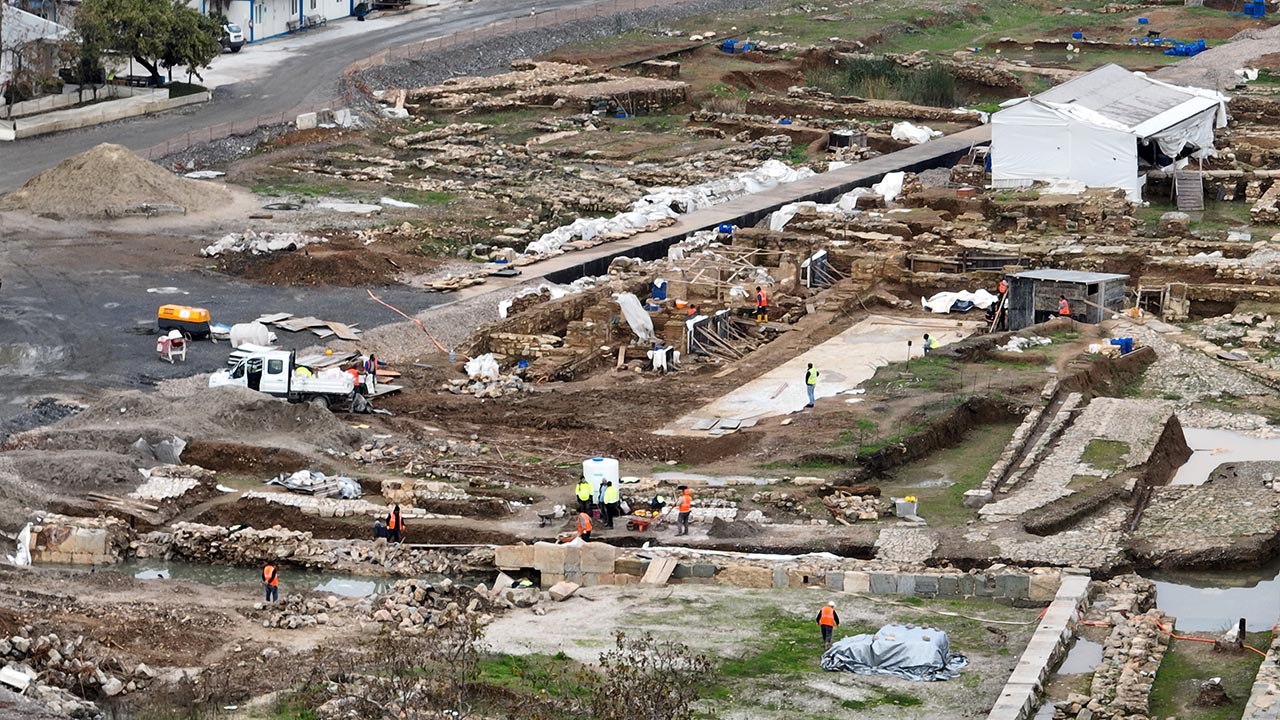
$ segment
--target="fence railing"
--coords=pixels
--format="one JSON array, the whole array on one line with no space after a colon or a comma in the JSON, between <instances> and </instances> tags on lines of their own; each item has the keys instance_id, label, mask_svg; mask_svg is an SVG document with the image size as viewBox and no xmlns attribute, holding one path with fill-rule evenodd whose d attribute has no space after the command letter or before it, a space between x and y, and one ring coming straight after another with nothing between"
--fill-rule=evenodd
<instances>
[{"instance_id":1,"label":"fence railing","mask_svg":"<svg viewBox=\"0 0 1280 720\"><path fill-rule=\"evenodd\" d=\"M343 70L340 94L326 102L198 129L156 145L141 152L147 159L155 160L184 151L194 146L234 136L248 136L262 128L293 122L297 115L351 103L357 94L371 94L355 76L373 67L423 56L429 53L456 49L504 36L558 26L562 24L609 17L628 12L679 5L686 0L604 0L584 7L555 9L495 22L485 26L386 49L350 64Z\"/></svg>"}]
</instances>

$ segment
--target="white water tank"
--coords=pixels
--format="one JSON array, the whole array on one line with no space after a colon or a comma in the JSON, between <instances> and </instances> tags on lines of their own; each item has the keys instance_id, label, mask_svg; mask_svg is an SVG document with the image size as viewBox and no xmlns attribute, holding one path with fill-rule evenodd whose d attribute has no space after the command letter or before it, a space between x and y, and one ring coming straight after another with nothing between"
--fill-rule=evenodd
<instances>
[{"instance_id":1,"label":"white water tank","mask_svg":"<svg viewBox=\"0 0 1280 720\"><path fill-rule=\"evenodd\" d=\"M608 480L619 486L619 463L617 459L600 457L594 457L583 462L583 475L591 485L593 497L598 496L601 485Z\"/></svg>"}]
</instances>

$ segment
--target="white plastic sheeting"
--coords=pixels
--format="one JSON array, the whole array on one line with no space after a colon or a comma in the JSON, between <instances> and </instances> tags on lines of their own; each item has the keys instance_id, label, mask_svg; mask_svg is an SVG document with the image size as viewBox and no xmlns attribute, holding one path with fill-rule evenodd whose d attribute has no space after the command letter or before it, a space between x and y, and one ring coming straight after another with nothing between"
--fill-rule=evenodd
<instances>
[{"instance_id":1,"label":"white plastic sheeting","mask_svg":"<svg viewBox=\"0 0 1280 720\"><path fill-rule=\"evenodd\" d=\"M495 381L499 379L500 375L500 368L493 353L485 353L466 362L465 367L468 377L474 380Z\"/></svg>"},{"instance_id":2,"label":"white plastic sheeting","mask_svg":"<svg viewBox=\"0 0 1280 720\"><path fill-rule=\"evenodd\" d=\"M985 310L998 300L997 296L990 293L983 289L979 289L975 292L964 291L956 292L940 292L927 299L922 298L921 302L923 307L933 313L940 314L949 313L953 305L958 301L972 302L975 307L981 310Z\"/></svg>"},{"instance_id":3,"label":"white plastic sheeting","mask_svg":"<svg viewBox=\"0 0 1280 720\"><path fill-rule=\"evenodd\" d=\"M648 341L654 337L654 329L652 319L644 309L637 296L631 293L621 293L614 296L618 303L622 313L632 330L642 342Z\"/></svg>"},{"instance_id":4,"label":"white plastic sheeting","mask_svg":"<svg viewBox=\"0 0 1280 720\"><path fill-rule=\"evenodd\" d=\"M912 144L922 144L936 137L940 137L944 133L932 129L926 126L917 126L907 121L899 121L892 126L891 137L900 142L908 142Z\"/></svg>"},{"instance_id":5,"label":"white plastic sheeting","mask_svg":"<svg viewBox=\"0 0 1280 720\"><path fill-rule=\"evenodd\" d=\"M901 194L905 179L905 172L900 171L885 173L881 181L875 184L871 188L873 192L882 196L886 202L893 202Z\"/></svg>"},{"instance_id":6,"label":"white plastic sheeting","mask_svg":"<svg viewBox=\"0 0 1280 720\"><path fill-rule=\"evenodd\" d=\"M11 565L22 567L30 566L32 562L30 552L32 523L28 523L17 533L17 545L15 554L6 556Z\"/></svg>"},{"instance_id":7,"label":"white plastic sheeting","mask_svg":"<svg viewBox=\"0 0 1280 720\"><path fill-rule=\"evenodd\" d=\"M1140 200L1140 186L1137 170L1137 140L1127 130L1093 124L1083 119L1083 113L1070 114L1032 99L1001 111L992 116L992 151L993 186L999 188L1027 186L1037 181L1051 182L1069 180L1091 187L1111 187L1123 189L1131 199Z\"/></svg>"},{"instance_id":8,"label":"white plastic sheeting","mask_svg":"<svg viewBox=\"0 0 1280 720\"><path fill-rule=\"evenodd\" d=\"M580 239L587 240L611 232L635 232L652 222L709 207L746 195L754 194L816 174L809 168L793 168L777 160L767 160L757 168L728 177L682 188L658 187L634 203L630 211L607 218L580 218L569 224L548 232L526 247L525 255L545 255L558 253L564 244Z\"/></svg>"},{"instance_id":9,"label":"white plastic sheeting","mask_svg":"<svg viewBox=\"0 0 1280 720\"><path fill-rule=\"evenodd\" d=\"M877 194L883 196L886 202L893 202L901 193L905 178L905 172L888 172L881 181L868 188L856 188L838 197L834 203L822 204L811 201L807 201L787 204L769 216L769 228L774 231L781 231L801 209L810 208L820 215L830 215L854 212L857 208L858 198L870 194Z\"/></svg>"}]
</instances>

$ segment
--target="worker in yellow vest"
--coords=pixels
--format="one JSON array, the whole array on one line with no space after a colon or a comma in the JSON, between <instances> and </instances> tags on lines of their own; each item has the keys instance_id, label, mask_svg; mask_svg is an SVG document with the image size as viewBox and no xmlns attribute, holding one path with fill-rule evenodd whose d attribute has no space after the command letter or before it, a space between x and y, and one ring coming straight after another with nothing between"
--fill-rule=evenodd
<instances>
[{"instance_id":1,"label":"worker in yellow vest","mask_svg":"<svg viewBox=\"0 0 1280 720\"><path fill-rule=\"evenodd\" d=\"M589 513L591 509L591 485L583 475L578 482L575 488L575 493L578 504L578 511L584 513Z\"/></svg>"},{"instance_id":2,"label":"worker in yellow vest","mask_svg":"<svg viewBox=\"0 0 1280 720\"><path fill-rule=\"evenodd\" d=\"M614 528L614 518L621 514L620 505L620 495L618 487L611 481L606 481L605 488L603 493L605 522L608 528Z\"/></svg>"}]
</instances>

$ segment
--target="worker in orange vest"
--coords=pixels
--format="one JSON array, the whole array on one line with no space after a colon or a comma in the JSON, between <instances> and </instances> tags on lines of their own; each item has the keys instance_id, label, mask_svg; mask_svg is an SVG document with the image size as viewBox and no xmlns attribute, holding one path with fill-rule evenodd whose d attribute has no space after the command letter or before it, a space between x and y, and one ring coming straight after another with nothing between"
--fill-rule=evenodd
<instances>
[{"instance_id":1,"label":"worker in orange vest","mask_svg":"<svg viewBox=\"0 0 1280 720\"><path fill-rule=\"evenodd\" d=\"M1059 316L1064 316L1069 317L1071 314L1069 304L1064 295L1060 295L1058 303L1058 312Z\"/></svg>"},{"instance_id":2,"label":"worker in orange vest","mask_svg":"<svg viewBox=\"0 0 1280 720\"><path fill-rule=\"evenodd\" d=\"M756 314L755 318L757 322L767 322L768 306L768 298L766 293L761 287L756 286Z\"/></svg>"},{"instance_id":3,"label":"worker in orange vest","mask_svg":"<svg viewBox=\"0 0 1280 720\"><path fill-rule=\"evenodd\" d=\"M590 537L592 529L592 524L590 516L587 513L583 512L578 514L577 527L578 535L585 541L590 541Z\"/></svg>"},{"instance_id":4,"label":"worker in orange vest","mask_svg":"<svg viewBox=\"0 0 1280 720\"><path fill-rule=\"evenodd\" d=\"M268 562L263 569L263 581L265 589L265 602L270 603L278 602L278 570L274 564Z\"/></svg>"},{"instance_id":5,"label":"worker in orange vest","mask_svg":"<svg viewBox=\"0 0 1280 720\"><path fill-rule=\"evenodd\" d=\"M401 543L403 528L403 521L400 508L397 503L388 515L387 526L388 540L392 542Z\"/></svg>"},{"instance_id":6,"label":"worker in orange vest","mask_svg":"<svg viewBox=\"0 0 1280 720\"><path fill-rule=\"evenodd\" d=\"M688 535L690 518L692 505L692 497L691 490L686 486L681 486L678 488L682 493L678 505L678 530L677 535Z\"/></svg>"},{"instance_id":7,"label":"worker in orange vest","mask_svg":"<svg viewBox=\"0 0 1280 720\"><path fill-rule=\"evenodd\" d=\"M824 647L824 650L830 648L832 644L834 631L835 627L839 625L840 621L835 609L835 605L834 601L829 601L827 605L823 606L817 616L816 620L821 630Z\"/></svg>"},{"instance_id":8,"label":"worker in orange vest","mask_svg":"<svg viewBox=\"0 0 1280 720\"><path fill-rule=\"evenodd\" d=\"M1008 286L1007 281L1003 278L1001 278L998 284L998 293L1001 297L1006 294Z\"/></svg>"}]
</instances>

